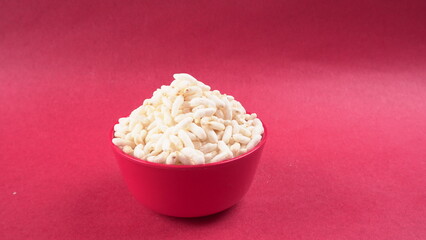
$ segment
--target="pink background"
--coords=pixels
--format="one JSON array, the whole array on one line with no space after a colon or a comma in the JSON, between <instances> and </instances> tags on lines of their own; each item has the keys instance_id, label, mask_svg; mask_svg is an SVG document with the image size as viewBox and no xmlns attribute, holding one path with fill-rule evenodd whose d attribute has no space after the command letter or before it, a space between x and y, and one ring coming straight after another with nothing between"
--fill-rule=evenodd
<instances>
[{"instance_id":1,"label":"pink background","mask_svg":"<svg viewBox=\"0 0 426 240\"><path fill-rule=\"evenodd\" d=\"M0 239L270 239L426 239L426 1L150 1L0 1ZM238 205L220 214L198 219L180 219L159 215L139 205L127 190L110 149L108 133L116 120L138 106L159 86L170 83L175 72L187 72L222 92L235 96L249 111L258 113L269 129L269 138L254 183L246 196Z\"/></svg>"}]
</instances>

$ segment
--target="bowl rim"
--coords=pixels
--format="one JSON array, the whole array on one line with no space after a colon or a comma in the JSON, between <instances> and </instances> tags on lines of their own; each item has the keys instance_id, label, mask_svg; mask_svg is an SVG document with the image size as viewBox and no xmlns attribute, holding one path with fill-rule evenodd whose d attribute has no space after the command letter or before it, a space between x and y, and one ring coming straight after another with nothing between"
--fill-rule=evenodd
<instances>
[{"instance_id":1,"label":"bowl rim","mask_svg":"<svg viewBox=\"0 0 426 240\"><path fill-rule=\"evenodd\" d=\"M110 144L112 145L113 151L131 161L148 167L167 169L184 169L205 168L219 166L229 164L233 162L237 161L251 154L261 148L265 144L267 136L267 128L262 120L261 120L264 129L264 133L262 134L262 138L260 142L254 147L250 150L243 154L232 158L217 162L211 163L202 164L194 165L178 165L172 164L156 163L150 162L146 160L137 158L133 156L127 154L122 151L119 147L112 143L112 138L114 138L114 127L111 128L110 133Z\"/></svg>"}]
</instances>

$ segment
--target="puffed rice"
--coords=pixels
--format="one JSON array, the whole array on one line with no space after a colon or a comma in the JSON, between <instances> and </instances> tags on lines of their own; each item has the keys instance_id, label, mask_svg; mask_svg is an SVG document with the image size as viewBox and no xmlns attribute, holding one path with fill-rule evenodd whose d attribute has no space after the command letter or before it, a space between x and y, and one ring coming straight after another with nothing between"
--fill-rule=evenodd
<instances>
[{"instance_id":1,"label":"puffed rice","mask_svg":"<svg viewBox=\"0 0 426 240\"><path fill-rule=\"evenodd\" d=\"M264 131L263 124L255 113L247 114L243 106L230 95L222 94L217 90L210 91L211 88L188 74L182 73L172 75L176 79L168 86L163 86L155 91L150 99L144 100L142 105L131 112L129 117L120 118L114 128L114 137L111 141L126 153L140 159L156 163L193 165L217 162L241 155L258 145L262 138Z\"/></svg>"}]
</instances>

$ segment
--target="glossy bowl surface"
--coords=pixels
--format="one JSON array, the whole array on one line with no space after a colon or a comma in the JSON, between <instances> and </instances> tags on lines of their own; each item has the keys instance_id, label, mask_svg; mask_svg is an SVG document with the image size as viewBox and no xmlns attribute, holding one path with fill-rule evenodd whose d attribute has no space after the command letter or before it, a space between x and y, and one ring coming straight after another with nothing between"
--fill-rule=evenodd
<instances>
[{"instance_id":1,"label":"glossy bowl surface","mask_svg":"<svg viewBox=\"0 0 426 240\"><path fill-rule=\"evenodd\" d=\"M267 137L267 130L264 124L264 133L261 142L251 150L244 154L237 157L219 162L200 165L169 165L149 162L126 154L111 142L112 148L116 158L123 177L130 191L138 201L148 208L165 215L180 217L196 217L210 215L224 210L232 206L242 199L248 190L253 180ZM113 129L109 137L113 138Z\"/></svg>"}]
</instances>

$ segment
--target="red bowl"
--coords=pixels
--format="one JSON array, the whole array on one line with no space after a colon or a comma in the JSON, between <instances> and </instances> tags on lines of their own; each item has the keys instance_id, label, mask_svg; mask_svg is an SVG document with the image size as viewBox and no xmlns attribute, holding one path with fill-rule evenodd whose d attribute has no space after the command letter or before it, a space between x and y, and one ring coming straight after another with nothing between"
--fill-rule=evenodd
<instances>
[{"instance_id":1,"label":"red bowl","mask_svg":"<svg viewBox=\"0 0 426 240\"><path fill-rule=\"evenodd\" d=\"M219 162L200 165L169 165L149 162L126 154L119 148L111 143L115 155L120 169L128 188L135 198L145 206L159 213L166 215L180 217L196 217L210 215L227 209L234 205L243 198L252 183L267 136L266 126L261 142L251 150L244 154L237 157ZM110 136L113 137L113 129Z\"/></svg>"}]
</instances>

